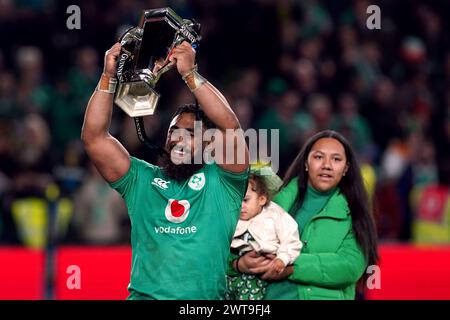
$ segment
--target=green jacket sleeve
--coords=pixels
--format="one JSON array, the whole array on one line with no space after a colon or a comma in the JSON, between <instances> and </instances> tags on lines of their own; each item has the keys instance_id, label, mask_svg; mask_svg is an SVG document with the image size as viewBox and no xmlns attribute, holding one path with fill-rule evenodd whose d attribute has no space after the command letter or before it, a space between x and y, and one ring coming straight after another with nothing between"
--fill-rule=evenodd
<instances>
[{"instance_id":1,"label":"green jacket sleeve","mask_svg":"<svg viewBox=\"0 0 450 320\"><path fill-rule=\"evenodd\" d=\"M294 178L282 189L277 193L273 199L274 202L276 203L286 211L289 213L294 204L298 195L298 178Z\"/></svg>"},{"instance_id":2,"label":"green jacket sleeve","mask_svg":"<svg viewBox=\"0 0 450 320\"><path fill-rule=\"evenodd\" d=\"M307 283L311 285L333 288L337 288L344 287L357 282L362 275L367 265L364 255L354 236L353 231L350 231L346 236L343 241L337 252L331 253L301 253L294 263L294 270L289 279L295 282Z\"/></svg>"}]
</instances>

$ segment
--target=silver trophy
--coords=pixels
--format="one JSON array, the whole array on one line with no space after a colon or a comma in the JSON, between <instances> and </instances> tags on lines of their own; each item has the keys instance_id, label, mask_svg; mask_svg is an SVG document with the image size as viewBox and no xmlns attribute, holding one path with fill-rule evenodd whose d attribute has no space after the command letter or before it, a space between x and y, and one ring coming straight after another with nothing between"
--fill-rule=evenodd
<instances>
[{"instance_id":1,"label":"silver trophy","mask_svg":"<svg viewBox=\"0 0 450 320\"><path fill-rule=\"evenodd\" d=\"M115 103L131 117L140 117L154 114L160 95L155 89L156 84L161 76L175 65L169 62L170 53L174 47L184 41L188 41L194 49L198 46L201 39L200 32L200 25L193 20L182 19L169 7L149 10L145 10L142 16L140 25L127 30L121 37L120 42L122 46L117 69L118 85L115 97Z\"/></svg>"}]
</instances>

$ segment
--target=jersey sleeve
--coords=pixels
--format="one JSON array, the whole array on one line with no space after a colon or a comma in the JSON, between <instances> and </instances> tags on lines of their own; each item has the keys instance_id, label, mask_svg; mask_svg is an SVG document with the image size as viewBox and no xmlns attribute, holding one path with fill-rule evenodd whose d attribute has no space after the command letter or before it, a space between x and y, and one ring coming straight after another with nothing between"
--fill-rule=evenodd
<instances>
[{"instance_id":1,"label":"jersey sleeve","mask_svg":"<svg viewBox=\"0 0 450 320\"><path fill-rule=\"evenodd\" d=\"M228 194L234 199L237 206L242 206L242 199L244 198L247 188L248 181L249 169L246 170L240 173L235 173L221 168L221 167L214 163L211 165L217 173L220 183L225 189Z\"/></svg>"},{"instance_id":2,"label":"jersey sleeve","mask_svg":"<svg viewBox=\"0 0 450 320\"><path fill-rule=\"evenodd\" d=\"M154 172L156 167L142 160L130 156L130 166L126 174L118 180L108 184L120 194L125 201L127 205L129 213L133 212L133 209L135 204L136 190L138 186L139 180L138 178L143 175L147 172Z\"/></svg>"}]
</instances>

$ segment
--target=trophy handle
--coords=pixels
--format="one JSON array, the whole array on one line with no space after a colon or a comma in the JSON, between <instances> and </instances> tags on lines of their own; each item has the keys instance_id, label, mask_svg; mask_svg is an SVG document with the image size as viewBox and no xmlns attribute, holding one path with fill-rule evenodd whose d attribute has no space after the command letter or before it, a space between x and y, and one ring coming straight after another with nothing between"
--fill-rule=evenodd
<instances>
[{"instance_id":1,"label":"trophy handle","mask_svg":"<svg viewBox=\"0 0 450 320\"><path fill-rule=\"evenodd\" d=\"M150 141L146 134L145 129L143 118L144 117L133 117L139 141L145 145L150 149L155 152L160 156L164 156L162 155L168 154L166 150Z\"/></svg>"}]
</instances>

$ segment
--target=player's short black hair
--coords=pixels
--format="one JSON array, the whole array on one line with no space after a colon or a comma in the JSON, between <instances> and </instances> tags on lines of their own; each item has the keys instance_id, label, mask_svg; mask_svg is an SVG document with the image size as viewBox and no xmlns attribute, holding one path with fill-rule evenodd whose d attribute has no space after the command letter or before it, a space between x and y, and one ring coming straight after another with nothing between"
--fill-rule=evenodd
<instances>
[{"instance_id":1,"label":"player's short black hair","mask_svg":"<svg viewBox=\"0 0 450 320\"><path fill-rule=\"evenodd\" d=\"M203 125L207 128L204 129L207 129L216 128L216 126L207 116L204 111L200 109L199 105L197 104L191 103L193 104L186 104L182 105L177 109L172 118L172 119L179 115L183 114L184 113L191 113L195 115L195 120L197 120L202 121Z\"/></svg>"}]
</instances>

